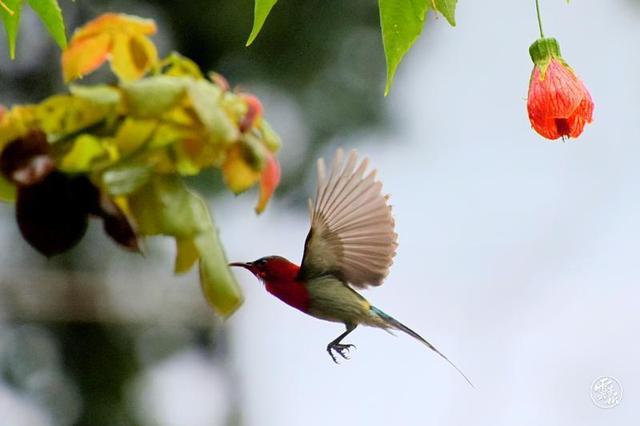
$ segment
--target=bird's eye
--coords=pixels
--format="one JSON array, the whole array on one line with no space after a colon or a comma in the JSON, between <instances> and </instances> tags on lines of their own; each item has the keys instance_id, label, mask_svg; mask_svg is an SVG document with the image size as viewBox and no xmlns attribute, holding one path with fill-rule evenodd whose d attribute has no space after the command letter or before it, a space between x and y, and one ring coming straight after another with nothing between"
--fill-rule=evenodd
<instances>
[{"instance_id":1,"label":"bird's eye","mask_svg":"<svg viewBox=\"0 0 640 426\"><path fill-rule=\"evenodd\" d=\"M260 259L259 259L254 262L253 262L255 266L264 266L267 262L267 260L263 258L262 258Z\"/></svg>"}]
</instances>

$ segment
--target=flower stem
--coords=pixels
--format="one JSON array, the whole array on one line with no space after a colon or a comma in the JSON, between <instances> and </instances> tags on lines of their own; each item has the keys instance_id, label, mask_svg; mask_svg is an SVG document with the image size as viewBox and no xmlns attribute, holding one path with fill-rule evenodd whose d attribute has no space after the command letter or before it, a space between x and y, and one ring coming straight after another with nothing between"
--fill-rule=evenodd
<instances>
[{"instance_id":1,"label":"flower stem","mask_svg":"<svg viewBox=\"0 0 640 426\"><path fill-rule=\"evenodd\" d=\"M540 13L539 0L535 0L536 10L538 23L540 35L541 38L544 38L544 35L542 27L542 22Z\"/></svg>"}]
</instances>

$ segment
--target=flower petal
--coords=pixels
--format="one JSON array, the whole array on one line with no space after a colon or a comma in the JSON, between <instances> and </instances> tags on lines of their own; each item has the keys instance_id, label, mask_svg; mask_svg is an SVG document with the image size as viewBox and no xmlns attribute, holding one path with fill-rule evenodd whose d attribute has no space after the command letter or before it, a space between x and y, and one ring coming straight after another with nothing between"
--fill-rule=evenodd
<instances>
[{"instance_id":1,"label":"flower petal","mask_svg":"<svg viewBox=\"0 0 640 426\"><path fill-rule=\"evenodd\" d=\"M241 120L239 124L239 130L244 133L254 126L257 120L261 117L263 108L261 103L257 97L253 95L247 94L240 95L246 103L247 107L247 111L244 116Z\"/></svg>"},{"instance_id":2,"label":"flower petal","mask_svg":"<svg viewBox=\"0 0 640 426\"><path fill-rule=\"evenodd\" d=\"M570 68L559 59L553 58L545 69L538 66L534 66L530 83L527 104L528 115L532 126L541 136L550 139L555 139L565 136L575 137L579 136L586 122L590 122L593 109L593 102L585 86Z\"/></svg>"},{"instance_id":3,"label":"flower petal","mask_svg":"<svg viewBox=\"0 0 640 426\"><path fill-rule=\"evenodd\" d=\"M594 108L594 104L588 92L585 92L586 96L580 104L572 116L568 119L568 123L570 128L569 136L575 138L579 136L582 132L584 128L585 124L592 122L592 116Z\"/></svg>"},{"instance_id":4,"label":"flower petal","mask_svg":"<svg viewBox=\"0 0 640 426\"><path fill-rule=\"evenodd\" d=\"M149 39L142 35L134 34L116 33L114 39L111 60L111 67L120 80L125 81L137 80L145 74L158 59L156 47Z\"/></svg>"},{"instance_id":5,"label":"flower petal","mask_svg":"<svg viewBox=\"0 0 640 426\"><path fill-rule=\"evenodd\" d=\"M111 49L111 36L108 34L101 34L94 37L84 39L76 43L69 44L68 48L62 53L62 64L64 81L68 82L72 80L83 76L99 68L108 58L109 53Z\"/></svg>"},{"instance_id":6,"label":"flower petal","mask_svg":"<svg viewBox=\"0 0 640 426\"><path fill-rule=\"evenodd\" d=\"M69 44L63 53L63 72L65 81L69 81L94 71L107 59L111 59L114 72L123 80L129 80L138 78L146 72L157 60L156 48L146 36L156 33L156 27L154 21L127 15L109 13L100 16L76 30Z\"/></svg>"},{"instance_id":7,"label":"flower petal","mask_svg":"<svg viewBox=\"0 0 640 426\"><path fill-rule=\"evenodd\" d=\"M261 173L259 169L254 169L245 156L244 149L241 144L237 143L229 149L225 160L222 166L222 170L225 182L231 191L238 194L248 189L256 183L261 178Z\"/></svg>"},{"instance_id":8,"label":"flower petal","mask_svg":"<svg viewBox=\"0 0 640 426\"><path fill-rule=\"evenodd\" d=\"M124 14L106 13L90 21L75 31L72 38L72 43L81 39L91 37L109 32L120 31L124 29L132 33L138 33L144 35L154 35L157 29L154 21L150 19L145 19L130 15Z\"/></svg>"},{"instance_id":9,"label":"flower petal","mask_svg":"<svg viewBox=\"0 0 640 426\"><path fill-rule=\"evenodd\" d=\"M268 153L265 166L262 172L260 183L260 195L259 200L256 206L256 211L258 214L263 211L279 183L280 182L281 174L280 166L275 156L271 153Z\"/></svg>"}]
</instances>

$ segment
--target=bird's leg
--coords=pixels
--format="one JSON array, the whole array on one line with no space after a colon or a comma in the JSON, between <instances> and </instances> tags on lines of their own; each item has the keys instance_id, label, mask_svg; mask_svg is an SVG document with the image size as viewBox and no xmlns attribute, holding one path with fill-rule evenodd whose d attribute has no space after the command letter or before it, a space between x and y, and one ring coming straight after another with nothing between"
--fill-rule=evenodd
<instances>
[{"instance_id":1,"label":"bird's leg","mask_svg":"<svg viewBox=\"0 0 640 426\"><path fill-rule=\"evenodd\" d=\"M344 359L349 359L349 352L351 348L355 348L355 346L351 344L340 344L341 340L354 330L358 325L346 324L346 331L332 341L327 345L327 351L335 363L339 363L337 359L333 352L334 351Z\"/></svg>"}]
</instances>

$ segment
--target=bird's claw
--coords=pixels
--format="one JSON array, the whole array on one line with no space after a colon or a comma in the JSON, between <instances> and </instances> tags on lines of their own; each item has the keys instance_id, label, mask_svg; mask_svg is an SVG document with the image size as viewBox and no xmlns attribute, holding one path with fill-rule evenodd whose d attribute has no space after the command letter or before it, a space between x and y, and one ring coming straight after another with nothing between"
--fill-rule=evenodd
<instances>
[{"instance_id":1,"label":"bird's claw","mask_svg":"<svg viewBox=\"0 0 640 426\"><path fill-rule=\"evenodd\" d=\"M339 364L338 359L334 354L334 352L341 356L342 358L346 360L350 359L350 352L351 348L356 349L356 346L351 344L329 344L327 347L327 351L331 357L333 361L337 364Z\"/></svg>"}]
</instances>

